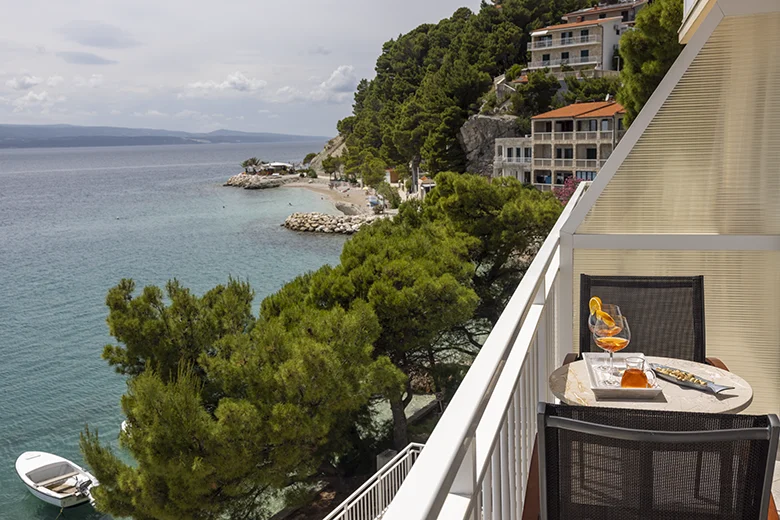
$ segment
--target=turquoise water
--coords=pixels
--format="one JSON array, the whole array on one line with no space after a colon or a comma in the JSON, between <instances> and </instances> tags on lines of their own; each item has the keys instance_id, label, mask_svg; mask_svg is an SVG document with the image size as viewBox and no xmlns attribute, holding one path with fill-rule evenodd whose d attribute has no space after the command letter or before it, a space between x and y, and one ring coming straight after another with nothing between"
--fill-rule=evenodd
<instances>
[{"instance_id":1,"label":"turquoise water","mask_svg":"<svg viewBox=\"0 0 780 520\"><path fill-rule=\"evenodd\" d=\"M103 346L111 340L107 330L104 300L107 290L125 276L135 279L137 285L162 284L174 276L199 295L231 276L249 280L257 294L255 304L299 274L337 260L345 237L294 233L279 226L292 211L336 211L316 193L297 188L251 191L222 187L221 183L239 170L238 163L250 156L283 161L300 160L307 152L320 150L324 142L302 144L178 146L21 150L0 150L0 519L55 519L60 511L30 496L13 471L16 456L27 450L49 451L82 463L77 438L85 423L98 428L102 438L115 444L122 417L119 400L126 383L100 357ZM96 519L102 517L87 506L65 511L65 519Z\"/></svg>"}]
</instances>

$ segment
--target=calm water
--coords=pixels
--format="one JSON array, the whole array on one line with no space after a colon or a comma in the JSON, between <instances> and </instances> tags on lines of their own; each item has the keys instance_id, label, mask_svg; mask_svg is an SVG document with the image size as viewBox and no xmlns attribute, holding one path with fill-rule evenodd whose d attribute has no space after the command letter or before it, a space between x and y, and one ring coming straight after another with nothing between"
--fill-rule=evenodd
<instances>
[{"instance_id":1,"label":"calm water","mask_svg":"<svg viewBox=\"0 0 780 520\"><path fill-rule=\"evenodd\" d=\"M279 226L292 211L334 211L331 205L309 190L293 188L251 191L221 187L222 181L239 170L238 163L250 156L286 161L300 160L307 152L320 150L324 142L304 144L177 146L0 151L0 518L16 520L39 519L54 520L60 511L30 496L12 469L19 453L30 450L49 451L82 463L77 438L85 423L98 428L102 438L115 445L122 417L119 400L126 383L100 357L103 346L111 340L107 330L104 301L107 290L124 277L134 278L137 285L162 284L174 276L199 295L231 276L249 280L257 294L256 308L262 298L299 274L337 260L345 238L331 235L301 235ZM88 506L66 511L66 519L101 518Z\"/></svg>"}]
</instances>

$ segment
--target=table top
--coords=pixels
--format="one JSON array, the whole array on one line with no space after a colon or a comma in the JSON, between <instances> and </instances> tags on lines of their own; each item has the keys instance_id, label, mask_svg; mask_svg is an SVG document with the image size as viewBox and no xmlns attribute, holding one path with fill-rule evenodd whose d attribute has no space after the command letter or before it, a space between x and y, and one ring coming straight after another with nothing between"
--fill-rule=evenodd
<instances>
[{"instance_id":1,"label":"table top","mask_svg":"<svg viewBox=\"0 0 780 520\"><path fill-rule=\"evenodd\" d=\"M712 413L738 413L750 405L753 395L752 387L742 378L735 374L709 365L686 360L648 356L646 361L670 366L689 372L720 385L733 386L734 390L726 390L717 395L692 388L688 388L658 378L658 383L663 389L662 393L651 400L597 399L591 389L585 361L580 360L558 368L550 375L549 382L552 393L566 404L573 405L640 409L652 409Z\"/></svg>"}]
</instances>

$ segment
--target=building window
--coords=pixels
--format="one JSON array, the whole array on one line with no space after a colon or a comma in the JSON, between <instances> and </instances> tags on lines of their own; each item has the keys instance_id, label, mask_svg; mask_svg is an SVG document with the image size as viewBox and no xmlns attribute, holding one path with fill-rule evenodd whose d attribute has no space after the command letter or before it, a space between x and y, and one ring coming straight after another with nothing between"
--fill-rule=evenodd
<instances>
[{"instance_id":1,"label":"building window","mask_svg":"<svg viewBox=\"0 0 780 520\"><path fill-rule=\"evenodd\" d=\"M497 150L497 156L499 157L503 157L503 147L500 145L498 145Z\"/></svg>"},{"instance_id":2,"label":"building window","mask_svg":"<svg viewBox=\"0 0 780 520\"><path fill-rule=\"evenodd\" d=\"M509 147L506 149L507 153L507 158L511 159L513 156L513 148Z\"/></svg>"},{"instance_id":3,"label":"building window","mask_svg":"<svg viewBox=\"0 0 780 520\"><path fill-rule=\"evenodd\" d=\"M589 56L589 50L585 49L587 50L581 50L580 55L581 58L588 58Z\"/></svg>"},{"instance_id":4,"label":"building window","mask_svg":"<svg viewBox=\"0 0 780 520\"><path fill-rule=\"evenodd\" d=\"M589 120L587 121L588 125L588 131L597 131L597 127L598 123L597 120Z\"/></svg>"},{"instance_id":5,"label":"building window","mask_svg":"<svg viewBox=\"0 0 780 520\"><path fill-rule=\"evenodd\" d=\"M565 45L568 41L572 39L573 35L574 34L570 31L566 31L568 32L562 32L561 35L561 43Z\"/></svg>"},{"instance_id":6,"label":"building window","mask_svg":"<svg viewBox=\"0 0 780 520\"><path fill-rule=\"evenodd\" d=\"M628 22L629 20L629 11L622 11L621 13L623 23L624 22Z\"/></svg>"},{"instance_id":7,"label":"building window","mask_svg":"<svg viewBox=\"0 0 780 520\"><path fill-rule=\"evenodd\" d=\"M589 160L596 160L597 158L597 150L594 146L594 148L587 148L586 151L586 159Z\"/></svg>"},{"instance_id":8,"label":"building window","mask_svg":"<svg viewBox=\"0 0 780 520\"><path fill-rule=\"evenodd\" d=\"M606 18L606 13L602 13L599 15L599 19L603 19Z\"/></svg>"},{"instance_id":9,"label":"building window","mask_svg":"<svg viewBox=\"0 0 780 520\"><path fill-rule=\"evenodd\" d=\"M623 130L623 121L622 117L619 117L617 120L617 129L619 130Z\"/></svg>"},{"instance_id":10,"label":"building window","mask_svg":"<svg viewBox=\"0 0 780 520\"><path fill-rule=\"evenodd\" d=\"M525 154L524 156L529 159L532 157L532 149L529 147L527 147L523 150L525 150Z\"/></svg>"},{"instance_id":11,"label":"building window","mask_svg":"<svg viewBox=\"0 0 780 520\"><path fill-rule=\"evenodd\" d=\"M569 58L569 52L562 52L561 55L561 60L568 60Z\"/></svg>"},{"instance_id":12,"label":"building window","mask_svg":"<svg viewBox=\"0 0 780 520\"><path fill-rule=\"evenodd\" d=\"M549 63L550 59L550 54L543 54L542 57L542 62L545 63Z\"/></svg>"},{"instance_id":13,"label":"building window","mask_svg":"<svg viewBox=\"0 0 780 520\"><path fill-rule=\"evenodd\" d=\"M609 120L607 119L602 119L601 122L601 131L608 131L610 130L609 125Z\"/></svg>"},{"instance_id":14,"label":"building window","mask_svg":"<svg viewBox=\"0 0 780 520\"><path fill-rule=\"evenodd\" d=\"M587 38L589 35L589 30L587 29L585 29L580 31L580 36L583 38Z\"/></svg>"},{"instance_id":15,"label":"building window","mask_svg":"<svg viewBox=\"0 0 780 520\"><path fill-rule=\"evenodd\" d=\"M551 176L549 172L545 172L547 173L536 173L535 176L535 183L540 184L551 184Z\"/></svg>"},{"instance_id":16,"label":"building window","mask_svg":"<svg viewBox=\"0 0 780 520\"><path fill-rule=\"evenodd\" d=\"M596 173L597 172L587 171L577 171L576 174L576 178L579 179L586 181L590 181L595 179Z\"/></svg>"},{"instance_id":17,"label":"building window","mask_svg":"<svg viewBox=\"0 0 780 520\"><path fill-rule=\"evenodd\" d=\"M573 157L573 148L556 148L556 159L572 159Z\"/></svg>"},{"instance_id":18,"label":"building window","mask_svg":"<svg viewBox=\"0 0 780 520\"><path fill-rule=\"evenodd\" d=\"M515 155L517 158L521 158L522 156L522 148L518 147L516 148L515 149Z\"/></svg>"}]
</instances>

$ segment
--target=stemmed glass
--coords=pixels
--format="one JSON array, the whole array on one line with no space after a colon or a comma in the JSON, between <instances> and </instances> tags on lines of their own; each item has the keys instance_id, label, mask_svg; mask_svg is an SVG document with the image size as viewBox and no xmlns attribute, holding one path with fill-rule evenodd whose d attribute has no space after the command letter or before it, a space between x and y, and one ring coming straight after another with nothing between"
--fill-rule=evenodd
<instances>
[{"instance_id":1,"label":"stemmed glass","mask_svg":"<svg viewBox=\"0 0 780 520\"><path fill-rule=\"evenodd\" d=\"M595 322L593 333L595 344L609 353L609 370L610 377L606 383L610 385L620 385L619 379L616 382L613 357L614 352L622 350L629 345L631 338L631 334L628 322L625 316L620 315L610 315L612 319L612 323L600 319Z\"/></svg>"},{"instance_id":2,"label":"stemmed glass","mask_svg":"<svg viewBox=\"0 0 780 520\"><path fill-rule=\"evenodd\" d=\"M623 316L619 306L614 304L601 304L600 309L602 311L611 317ZM596 313L591 313L588 319L588 326L591 333L595 334L596 325L601 321ZM605 372L611 372L611 366L607 364L603 364L596 367L599 370Z\"/></svg>"}]
</instances>

